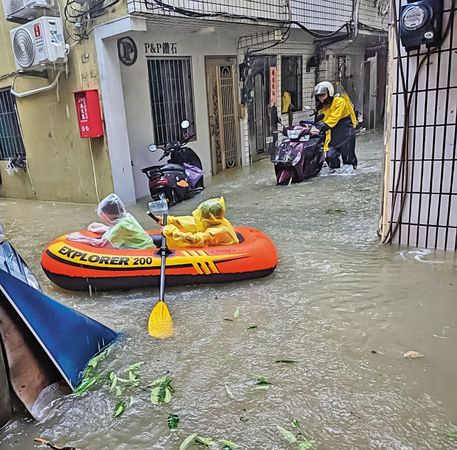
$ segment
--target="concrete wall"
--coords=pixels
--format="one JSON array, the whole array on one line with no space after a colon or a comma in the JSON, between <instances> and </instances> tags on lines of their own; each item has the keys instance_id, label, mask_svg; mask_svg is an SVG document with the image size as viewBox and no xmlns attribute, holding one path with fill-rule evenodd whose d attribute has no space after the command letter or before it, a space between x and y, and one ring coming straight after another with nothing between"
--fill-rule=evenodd
<instances>
[{"instance_id":1,"label":"concrete wall","mask_svg":"<svg viewBox=\"0 0 457 450\"><path fill-rule=\"evenodd\" d=\"M456 128L457 82L457 10L454 10L454 18L450 23L448 36L439 49L434 49L428 54L425 48L407 53L402 46L398 56L393 30L390 37L390 61L386 137L387 141L382 222L381 231L384 242L393 242L411 246L457 250L457 150L456 146L457 132ZM445 0L444 28L449 24L452 0ZM405 96L410 103L409 114L405 114ZM405 90L402 84L401 67L403 67L406 83ZM419 69L417 87L412 83ZM407 145L402 145L407 135ZM418 69L422 60L424 64Z\"/></svg>"},{"instance_id":2,"label":"concrete wall","mask_svg":"<svg viewBox=\"0 0 457 450\"><path fill-rule=\"evenodd\" d=\"M0 188L0 196L9 197L93 203L97 202L98 198L112 191L111 171L106 142L103 138L89 140L80 138L77 122L73 91L98 87L98 72L93 45L88 40L72 47L66 71L62 73L56 90L16 100L18 113L22 129L28 167L26 172L21 171L9 176L5 170L7 161L0 161L0 170L2 177ZM9 31L19 25L5 21L2 8L0 10L0 79L0 87L10 87L14 82L14 89L19 92L23 92L50 84L56 75L55 71L48 71L49 79L19 76L14 79L13 75L16 69L10 41Z\"/></svg>"}]
</instances>

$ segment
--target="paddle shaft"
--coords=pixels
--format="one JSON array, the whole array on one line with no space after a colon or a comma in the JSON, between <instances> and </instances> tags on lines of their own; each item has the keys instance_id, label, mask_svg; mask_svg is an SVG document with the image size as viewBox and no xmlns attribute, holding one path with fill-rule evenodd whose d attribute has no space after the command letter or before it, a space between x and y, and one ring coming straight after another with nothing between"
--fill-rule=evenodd
<instances>
[{"instance_id":1,"label":"paddle shaft","mask_svg":"<svg viewBox=\"0 0 457 450\"><path fill-rule=\"evenodd\" d=\"M160 278L160 282L159 301L164 301L165 289L165 275L166 259L168 251L166 244L166 238L162 233L161 248L161 265ZM167 214L164 214L162 220L163 226L165 226L167 222Z\"/></svg>"}]
</instances>

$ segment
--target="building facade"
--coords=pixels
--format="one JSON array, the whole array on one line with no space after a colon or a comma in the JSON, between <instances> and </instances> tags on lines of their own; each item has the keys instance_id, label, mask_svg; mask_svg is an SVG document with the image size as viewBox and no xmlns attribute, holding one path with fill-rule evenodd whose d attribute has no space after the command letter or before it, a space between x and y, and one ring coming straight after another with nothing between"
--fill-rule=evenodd
<instances>
[{"instance_id":1,"label":"building facade","mask_svg":"<svg viewBox=\"0 0 457 450\"><path fill-rule=\"evenodd\" d=\"M9 31L21 25L10 21L0 11L0 117L5 125L0 133L1 196L94 203L109 192L116 191L127 204L148 195L147 179L140 169L158 162L159 155L146 151L149 143L163 144L179 137L181 120L189 119L194 137L190 144L200 157L207 177L239 165L250 164L268 155L278 141L277 118L282 115L285 124L289 107L294 110L294 122L309 115L304 106L315 106L311 88L319 81L326 80L341 84L348 91L357 109L364 113L366 127L373 128L383 123L386 53L386 0L293 1L261 2L257 0L196 2L189 0L130 0L107 3L72 2L44 12L62 18L68 63L48 66L44 73L17 72ZM74 92L94 88L99 94L104 127L104 136L81 139Z\"/></svg>"}]
</instances>

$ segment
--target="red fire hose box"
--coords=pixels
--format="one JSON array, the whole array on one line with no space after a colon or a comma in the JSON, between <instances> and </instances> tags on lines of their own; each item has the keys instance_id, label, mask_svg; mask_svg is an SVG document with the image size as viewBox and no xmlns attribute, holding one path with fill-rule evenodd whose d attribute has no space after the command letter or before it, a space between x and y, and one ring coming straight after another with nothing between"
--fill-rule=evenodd
<instances>
[{"instance_id":1,"label":"red fire hose box","mask_svg":"<svg viewBox=\"0 0 457 450\"><path fill-rule=\"evenodd\" d=\"M74 93L79 129L81 138L94 138L104 136L102 117L98 90L94 89L84 90L74 92Z\"/></svg>"}]
</instances>

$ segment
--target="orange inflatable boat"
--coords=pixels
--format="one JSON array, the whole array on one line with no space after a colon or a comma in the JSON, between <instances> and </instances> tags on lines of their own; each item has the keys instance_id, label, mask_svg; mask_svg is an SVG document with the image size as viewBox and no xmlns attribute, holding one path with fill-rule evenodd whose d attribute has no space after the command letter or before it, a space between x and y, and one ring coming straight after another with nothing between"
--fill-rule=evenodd
<instances>
[{"instance_id":1,"label":"orange inflatable boat","mask_svg":"<svg viewBox=\"0 0 457 450\"><path fill-rule=\"evenodd\" d=\"M158 285L160 277L160 265L161 261L159 249L119 249L99 248L66 239L67 235L63 235L49 244L42 254L41 263L44 270L49 279L63 288L73 290L120 290ZM189 248L169 249L173 252L166 259L166 285L212 283L223 283L267 276L275 270L278 260L276 249L269 237L255 229L247 227L234 227L241 243L233 245L198 248ZM80 232L93 238L97 235L87 231ZM149 231L150 236L159 232Z\"/></svg>"}]
</instances>

